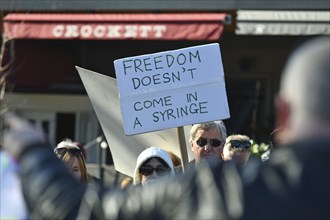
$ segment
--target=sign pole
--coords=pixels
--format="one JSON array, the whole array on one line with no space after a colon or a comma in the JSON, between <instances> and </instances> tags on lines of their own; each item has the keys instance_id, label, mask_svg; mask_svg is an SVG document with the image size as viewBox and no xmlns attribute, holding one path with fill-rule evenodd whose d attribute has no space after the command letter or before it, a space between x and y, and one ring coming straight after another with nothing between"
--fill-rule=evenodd
<instances>
[{"instance_id":1,"label":"sign pole","mask_svg":"<svg viewBox=\"0 0 330 220\"><path fill-rule=\"evenodd\" d=\"M181 126L177 128L177 130L179 141L180 148L181 158L182 169L183 173L188 170L189 164L187 152L185 139L184 130L182 126Z\"/></svg>"}]
</instances>

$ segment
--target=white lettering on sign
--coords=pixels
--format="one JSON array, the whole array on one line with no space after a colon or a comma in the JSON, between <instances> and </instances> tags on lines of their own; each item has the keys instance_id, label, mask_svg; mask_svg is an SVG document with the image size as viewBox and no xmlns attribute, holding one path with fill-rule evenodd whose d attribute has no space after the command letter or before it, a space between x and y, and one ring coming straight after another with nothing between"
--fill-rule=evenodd
<instances>
[{"instance_id":1,"label":"white lettering on sign","mask_svg":"<svg viewBox=\"0 0 330 220\"><path fill-rule=\"evenodd\" d=\"M136 37L145 38L162 38L167 29L166 25L95 25L97 26L91 25L75 25L72 24L68 25L56 25L52 30L52 35L56 38L76 38L80 36L82 38L138 38Z\"/></svg>"},{"instance_id":2,"label":"white lettering on sign","mask_svg":"<svg viewBox=\"0 0 330 220\"><path fill-rule=\"evenodd\" d=\"M66 31L64 36L67 37L77 37L79 36L78 27L74 25L67 25L66 27Z\"/></svg>"},{"instance_id":3,"label":"white lettering on sign","mask_svg":"<svg viewBox=\"0 0 330 220\"><path fill-rule=\"evenodd\" d=\"M106 27L101 25L99 25L95 27L94 32L95 37L100 38L104 36L105 36Z\"/></svg>"},{"instance_id":4,"label":"white lettering on sign","mask_svg":"<svg viewBox=\"0 0 330 220\"><path fill-rule=\"evenodd\" d=\"M62 25L59 25L55 26L52 30L52 35L56 38L58 38L62 36L64 31L64 26Z\"/></svg>"},{"instance_id":5,"label":"white lettering on sign","mask_svg":"<svg viewBox=\"0 0 330 220\"><path fill-rule=\"evenodd\" d=\"M163 34L166 30L166 26L159 25L155 25L157 26L154 26L155 36L156 38L160 38L164 35Z\"/></svg>"},{"instance_id":6,"label":"white lettering on sign","mask_svg":"<svg viewBox=\"0 0 330 220\"><path fill-rule=\"evenodd\" d=\"M126 26L125 27L125 31L123 36L126 38L133 38L137 37L137 26L135 25L128 25Z\"/></svg>"},{"instance_id":7,"label":"white lettering on sign","mask_svg":"<svg viewBox=\"0 0 330 220\"><path fill-rule=\"evenodd\" d=\"M119 31L123 28L119 25L111 25L113 26L108 26L108 30L107 37L112 38L120 38L121 36L121 32Z\"/></svg>"},{"instance_id":8,"label":"white lettering on sign","mask_svg":"<svg viewBox=\"0 0 330 220\"><path fill-rule=\"evenodd\" d=\"M148 25L141 25L140 28L141 31L140 36L145 38L148 37L148 36L150 32L151 30L152 32L152 27ZM155 31L155 35L156 37L156 33Z\"/></svg>"},{"instance_id":9,"label":"white lettering on sign","mask_svg":"<svg viewBox=\"0 0 330 220\"><path fill-rule=\"evenodd\" d=\"M91 36L92 32L93 31L91 26L83 26L80 30L80 35L85 38L89 38L87 37ZM68 37L70 37L69 35Z\"/></svg>"}]
</instances>

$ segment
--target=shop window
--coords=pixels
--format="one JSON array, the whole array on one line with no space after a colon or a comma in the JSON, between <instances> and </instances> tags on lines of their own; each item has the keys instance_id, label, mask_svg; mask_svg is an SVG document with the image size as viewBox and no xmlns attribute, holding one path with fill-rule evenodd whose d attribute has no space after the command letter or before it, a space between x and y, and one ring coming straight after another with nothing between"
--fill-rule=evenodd
<instances>
[{"instance_id":1,"label":"shop window","mask_svg":"<svg viewBox=\"0 0 330 220\"><path fill-rule=\"evenodd\" d=\"M30 122L38 129L42 131L46 134L45 137L51 146L55 146L56 142L55 141L55 128L56 126L55 113L46 111L19 110L17 113L24 118L25 118Z\"/></svg>"},{"instance_id":2,"label":"shop window","mask_svg":"<svg viewBox=\"0 0 330 220\"><path fill-rule=\"evenodd\" d=\"M75 141L75 113L57 113L56 116L56 121L57 125L56 130L56 142L58 143L67 138L68 138Z\"/></svg>"},{"instance_id":3,"label":"shop window","mask_svg":"<svg viewBox=\"0 0 330 220\"><path fill-rule=\"evenodd\" d=\"M232 77L226 77L226 86L227 94L231 117L224 121L226 125L229 134L238 133L245 134L253 138L264 141L267 141L268 134L271 130L272 126L269 120L270 111L269 109L271 101L271 90L269 76L230 76Z\"/></svg>"}]
</instances>

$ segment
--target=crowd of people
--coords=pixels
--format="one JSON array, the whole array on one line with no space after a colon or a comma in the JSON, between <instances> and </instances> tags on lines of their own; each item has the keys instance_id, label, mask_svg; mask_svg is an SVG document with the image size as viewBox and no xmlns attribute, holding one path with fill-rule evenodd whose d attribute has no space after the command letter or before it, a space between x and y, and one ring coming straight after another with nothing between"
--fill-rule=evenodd
<instances>
[{"instance_id":1,"label":"crowd of people","mask_svg":"<svg viewBox=\"0 0 330 220\"><path fill-rule=\"evenodd\" d=\"M274 140L276 146L266 162L250 158L252 141L245 134L232 134L227 137L226 127L222 121L213 121L192 125L189 142L194 158L185 173L175 171L181 168L171 153L159 147L154 146L146 148L137 158L134 176L124 180L119 188L103 188L91 183L86 169L84 152L76 143L66 140L60 143L54 149L46 145L42 133L27 122L10 113L4 115L5 125L3 149L17 160L20 169L19 176L30 219L330 219L330 96L330 37L315 37L296 49L289 59L284 69L275 105L276 111L276 128L282 128L275 133ZM131 190L124 190L129 186Z\"/></svg>"}]
</instances>

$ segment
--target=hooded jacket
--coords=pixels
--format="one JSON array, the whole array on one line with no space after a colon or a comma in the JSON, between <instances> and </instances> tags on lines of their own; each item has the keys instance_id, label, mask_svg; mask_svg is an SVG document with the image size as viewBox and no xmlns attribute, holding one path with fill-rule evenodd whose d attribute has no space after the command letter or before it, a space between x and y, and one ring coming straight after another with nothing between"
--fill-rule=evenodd
<instances>
[{"instance_id":1,"label":"hooded jacket","mask_svg":"<svg viewBox=\"0 0 330 220\"><path fill-rule=\"evenodd\" d=\"M139 170L140 166L146 161L151 158L156 157L161 159L167 164L171 171L171 175L174 175L174 169L172 160L170 156L166 151L159 147L153 146L151 147L150 147L141 152L137 159L136 166L134 172L134 185L136 185L140 183L140 179Z\"/></svg>"}]
</instances>

